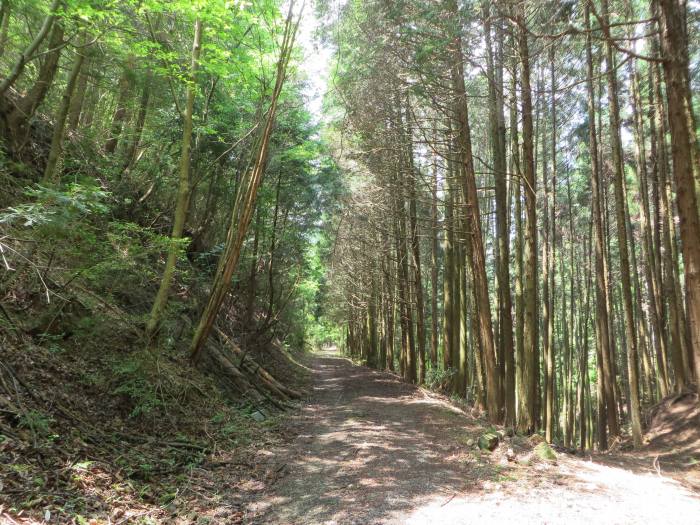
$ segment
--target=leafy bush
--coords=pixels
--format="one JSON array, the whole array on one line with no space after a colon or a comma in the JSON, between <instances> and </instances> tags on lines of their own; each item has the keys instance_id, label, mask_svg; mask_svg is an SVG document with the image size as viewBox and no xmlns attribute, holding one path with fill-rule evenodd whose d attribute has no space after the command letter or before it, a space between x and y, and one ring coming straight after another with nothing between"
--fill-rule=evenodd
<instances>
[{"instance_id":1,"label":"leafy bush","mask_svg":"<svg viewBox=\"0 0 700 525\"><path fill-rule=\"evenodd\" d=\"M172 241L166 237L133 223L113 221L108 224L105 234L98 242L99 246L93 246L94 262L83 271L83 276L93 288L116 299L119 303L138 313L145 313L150 305L153 293L152 288L156 285L161 274L161 267L157 264L161 254L166 252ZM187 240L177 241L180 246L184 246Z\"/></svg>"},{"instance_id":2,"label":"leafy bush","mask_svg":"<svg viewBox=\"0 0 700 525\"><path fill-rule=\"evenodd\" d=\"M85 216L106 214L109 210L107 202L111 194L92 184L71 183L64 189L55 188L38 185L25 189L25 195L33 201L6 208L0 215L0 223L11 224L21 223L25 227L40 225L67 227L75 221Z\"/></svg>"},{"instance_id":3,"label":"leafy bush","mask_svg":"<svg viewBox=\"0 0 700 525\"><path fill-rule=\"evenodd\" d=\"M154 358L142 352L114 361L112 366L115 376L116 387L113 391L118 395L125 395L130 401L132 408L130 414L131 418L149 414L165 405L160 388L160 383L157 370L153 363Z\"/></svg>"},{"instance_id":4,"label":"leafy bush","mask_svg":"<svg viewBox=\"0 0 700 525\"><path fill-rule=\"evenodd\" d=\"M444 388L451 383L451 382L457 374L457 370L453 368L444 369L440 367L435 368L429 368L427 371L425 381L426 386L431 389L439 389Z\"/></svg>"},{"instance_id":5,"label":"leafy bush","mask_svg":"<svg viewBox=\"0 0 700 525\"><path fill-rule=\"evenodd\" d=\"M558 459L556 454L549 444L543 441L535 447L534 451L538 457L542 460L547 461L555 461Z\"/></svg>"},{"instance_id":6,"label":"leafy bush","mask_svg":"<svg viewBox=\"0 0 700 525\"><path fill-rule=\"evenodd\" d=\"M34 410L31 410L21 415L18 427L31 429L30 430L34 433L41 436L47 436L49 433L51 424L55 422L50 416Z\"/></svg>"}]
</instances>

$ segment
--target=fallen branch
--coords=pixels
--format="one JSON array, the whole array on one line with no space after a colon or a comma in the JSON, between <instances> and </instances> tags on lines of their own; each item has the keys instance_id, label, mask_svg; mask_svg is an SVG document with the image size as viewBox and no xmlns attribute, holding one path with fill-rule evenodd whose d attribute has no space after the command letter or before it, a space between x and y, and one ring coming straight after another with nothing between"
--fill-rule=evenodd
<instances>
[{"instance_id":1,"label":"fallen branch","mask_svg":"<svg viewBox=\"0 0 700 525\"><path fill-rule=\"evenodd\" d=\"M208 353L213 359L215 364L219 366L221 371L225 372L232 380L234 388L244 397L249 398L252 403L259 406L264 404L264 398L250 383L242 372L224 355L220 351L214 344L208 344Z\"/></svg>"},{"instance_id":2,"label":"fallen branch","mask_svg":"<svg viewBox=\"0 0 700 525\"><path fill-rule=\"evenodd\" d=\"M240 358L241 366L245 368L247 372L261 380L265 386L274 392L280 395L283 399L288 398L298 399L302 397L302 393L284 385L275 378L246 353L242 351L238 345L227 335L219 328L215 326L215 331L233 352L236 356Z\"/></svg>"}]
</instances>

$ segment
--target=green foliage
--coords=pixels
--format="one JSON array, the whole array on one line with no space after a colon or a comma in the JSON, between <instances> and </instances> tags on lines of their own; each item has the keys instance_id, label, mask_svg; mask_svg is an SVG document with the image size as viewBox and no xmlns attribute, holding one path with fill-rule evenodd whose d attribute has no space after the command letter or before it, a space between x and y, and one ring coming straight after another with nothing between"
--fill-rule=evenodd
<instances>
[{"instance_id":1,"label":"green foliage","mask_svg":"<svg viewBox=\"0 0 700 525\"><path fill-rule=\"evenodd\" d=\"M53 328L41 343L59 354L74 344L103 344L116 325L142 325L148 313L163 270L164 256L176 242L178 255L172 296L157 343L169 350L178 349L190 335L190 321L198 310L219 259L229 220L229 210L259 134L259 124L272 87L285 17L279 0L254 2L222 0L66 0L58 13L70 42L62 52L58 72L37 114L37 130L26 141L40 153L63 97L70 63L76 52L74 35L84 32L91 45L85 48L86 87L81 88L80 118L67 130L57 185L34 185L0 212L0 223L40 247L29 264L48 268L50 294L67 282L68 307L56 316L53 304L40 319ZM300 349L310 340L334 340L340 333L317 306L324 296L325 263L328 241L324 238L312 257L308 248L326 231L339 186L339 174L303 102L304 88L292 65L280 102L279 115L272 137L270 157L258 202L260 248L254 260L247 240L239 273L233 276L236 299L246 297L250 264L257 264L255 312L267 310L268 287L273 298L270 326L289 348ZM162 410L165 390L151 364L139 363L145 356L135 355L112 362L116 392L128 399L135 417ZM183 239L170 241L182 135L181 113L187 88L196 87L189 209ZM6 71L44 20L48 3L12 2L8 40L0 64L0 70ZM5 152L0 153L0 172L20 182L18 191L41 171L41 162L21 170ZM120 125L117 150L106 153L105 142L114 132L115 115L124 84L128 84L125 119ZM189 73L195 19L203 24L202 54L195 79ZM34 84L42 60L31 60L13 88L24 93ZM143 129L135 129L143 88L150 88ZM264 271L272 256L275 262L270 280ZM269 254L272 234L276 235L274 254ZM273 232L272 209L279 208Z\"/></svg>"},{"instance_id":2,"label":"green foliage","mask_svg":"<svg viewBox=\"0 0 700 525\"><path fill-rule=\"evenodd\" d=\"M25 195L34 202L20 204L13 207L8 207L6 211L0 212L0 223L11 224L18 224L27 227L38 225L46 225L67 228L76 221L86 216L105 214L110 210L106 202L111 194L89 182L85 184L77 183L70 184L64 189L60 189L38 185L27 189Z\"/></svg>"},{"instance_id":3,"label":"green foliage","mask_svg":"<svg viewBox=\"0 0 700 525\"><path fill-rule=\"evenodd\" d=\"M238 445L249 444L251 439L248 433L249 422L245 420L244 416L249 416L255 409L252 407L232 408L217 413L211 418L211 422L219 436L223 439L228 440Z\"/></svg>"},{"instance_id":4,"label":"green foliage","mask_svg":"<svg viewBox=\"0 0 700 525\"><path fill-rule=\"evenodd\" d=\"M189 239L174 240L131 222L113 221L108 225L103 238L95 242L94 250L101 256L95 258L95 263L84 270L83 277L96 288L118 299L122 304L135 307L134 314L145 312L148 306L150 289L157 283L160 275L160 267L156 264L159 254L166 252L171 244L175 243L178 247L179 253L183 255ZM186 268L182 266L183 278Z\"/></svg>"},{"instance_id":5,"label":"green foliage","mask_svg":"<svg viewBox=\"0 0 700 525\"><path fill-rule=\"evenodd\" d=\"M499 441L499 437L497 433L492 431L490 431L483 434L479 437L477 442L479 449L484 450L493 451L498 445Z\"/></svg>"},{"instance_id":6,"label":"green foliage","mask_svg":"<svg viewBox=\"0 0 700 525\"><path fill-rule=\"evenodd\" d=\"M20 428L29 428L33 433L42 437L48 437L50 434L51 425L55 422L53 418L43 413L34 410L30 410L20 416L19 425Z\"/></svg>"},{"instance_id":7,"label":"green foliage","mask_svg":"<svg viewBox=\"0 0 700 525\"><path fill-rule=\"evenodd\" d=\"M426 386L431 389L437 389L444 388L445 386L450 384L457 375L457 370L451 367L446 370L441 367L427 369L425 381Z\"/></svg>"},{"instance_id":8,"label":"green foliage","mask_svg":"<svg viewBox=\"0 0 700 525\"><path fill-rule=\"evenodd\" d=\"M537 445L534 450L535 454L542 460L547 461L557 461L557 455L548 443L543 441Z\"/></svg>"},{"instance_id":9,"label":"green foliage","mask_svg":"<svg viewBox=\"0 0 700 525\"><path fill-rule=\"evenodd\" d=\"M41 345L46 346L50 353L58 354L62 353L65 351L60 344L65 334L57 334L41 333L38 338Z\"/></svg>"},{"instance_id":10,"label":"green foliage","mask_svg":"<svg viewBox=\"0 0 700 525\"><path fill-rule=\"evenodd\" d=\"M131 417L145 416L165 406L158 369L154 361L154 356L142 352L130 355L124 358L115 360L112 366L115 385L113 392L118 395L126 395L130 402L132 407L130 414Z\"/></svg>"}]
</instances>

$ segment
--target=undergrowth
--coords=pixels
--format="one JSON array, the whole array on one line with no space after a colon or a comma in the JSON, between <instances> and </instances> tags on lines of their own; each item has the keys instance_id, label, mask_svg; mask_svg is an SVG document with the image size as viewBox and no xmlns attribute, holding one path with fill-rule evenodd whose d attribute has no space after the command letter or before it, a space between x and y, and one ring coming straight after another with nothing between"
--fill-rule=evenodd
<instances>
[{"instance_id":1,"label":"undergrowth","mask_svg":"<svg viewBox=\"0 0 700 525\"><path fill-rule=\"evenodd\" d=\"M0 406L0 509L42 517L47 511L60 521L69 516L76 523L91 523L89 516L103 515L106 498L120 501L130 510L142 505L163 509L188 505L181 495L192 487L208 462L239 465L238 455L276 440L282 416L247 401L234 391L221 386L230 380L216 371L194 367L187 356L187 343L220 254L220 244L190 254L189 239L170 241L168 225L157 227L144 204L136 214L137 190L128 184L103 187L98 172L110 163L65 165L72 181L60 187L26 183L35 175L0 154L0 185L6 179L12 183L0 204ZM164 257L175 241L179 254L171 298L156 339L147 346L143 331L163 270ZM291 331L290 341L274 343L274 352L266 352L266 360L303 346L304 334ZM295 368L303 368L290 358L286 358ZM287 369L280 377L295 375Z\"/></svg>"}]
</instances>

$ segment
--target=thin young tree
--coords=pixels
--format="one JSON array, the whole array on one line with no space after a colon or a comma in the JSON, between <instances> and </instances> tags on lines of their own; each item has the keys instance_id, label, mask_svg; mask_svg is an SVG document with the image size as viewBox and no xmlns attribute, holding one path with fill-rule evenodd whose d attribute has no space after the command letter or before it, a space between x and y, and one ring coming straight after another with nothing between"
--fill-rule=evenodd
<instances>
[{"instance_id":1,"label":"thin young tree","mask_svg":"<svg viewBox=\"0 0 700 525\"><path fill-rule=\"evenodd\" d=\"M217 268L209 298L195 331L190 347L190 356L195 363L200 356L215 322L221 306L230 288L233 273L237 266L243 245L255 208L256 198L267 164L270 143L279 101L287 74L287 70L293 49L297 30L303 13L303 7L295 23L293 16L294 2L291 2L285 25L276 70L276 77L265 119L265 123L254 150L251 168L244 174L240 182L228 229L225 247Z\"/></svg>"},{"instance_id":2,"label":"thin young tree","mask_svg":"<svg viewBox=\"0 0 700 525\"><path fill-rule=\"evenodd\" d=\"M179 170L179 181L176 205L171 235L171 244L169 248L165 266L158 291L155 298L146 327L146 337L149 345L159 326L161 319L166 308L172 280L174 276L177 259L180 253L180 247L178 242L182 237L189 205L190 189L190 173L194 104L197 91L197 72L201 54L203 35L203 21L197 18L194 24L194 34L191 55L191 60L184 113L182 114L183 124Z\"/></svg>"},{"instance_id":3,"label":"thin young tree","mask_svg":"<svg viewBox=\"0 0 700 525\"><path fill-rule=\"evenodd\" d=\"M76 85L84 63L86 50L83 48L77 48L76 55L68 79L54 124L54 129L51 142L49 154L43 177L43 182L47 183L55 181L56 175L56 168L62 151L68 113L75 93ZM85 44L85 37L83 41Z\"/></svg>"}]
</instances>

